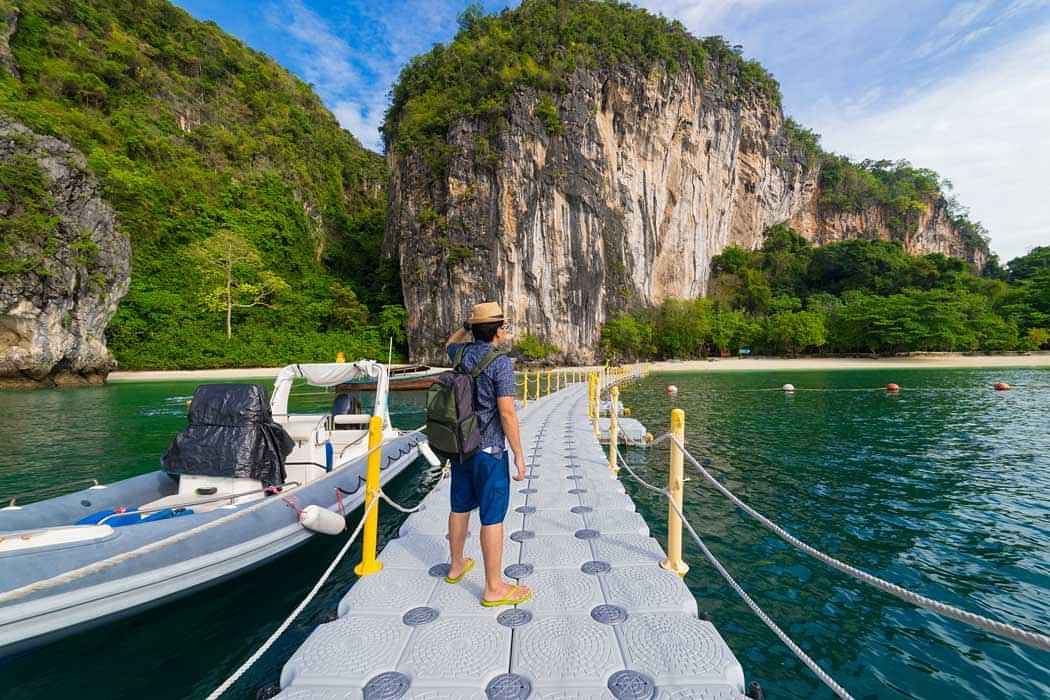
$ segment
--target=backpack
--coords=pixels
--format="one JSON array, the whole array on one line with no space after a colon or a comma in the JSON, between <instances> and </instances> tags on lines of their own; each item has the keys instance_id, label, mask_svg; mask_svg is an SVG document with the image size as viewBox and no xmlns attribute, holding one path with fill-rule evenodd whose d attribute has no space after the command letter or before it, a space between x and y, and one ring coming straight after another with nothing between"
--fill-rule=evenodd
<instances>
[{"instance_id":1,"label":"backpack","mask_svg":"<svg viewBox=\"0 0 1050 700\"><path fill-rule=\"evenodd\" d=\"M426 404L426 431L431 448L444 459L455 459L461 462L480 451L482 429L476 413L477 378L492 362L505 353L492 349L469 372L461 365L466 345L457 352L453 369L438 375L428 390ZM498 410L491 420L498 416Z\"/></svg>"}]
</instances>

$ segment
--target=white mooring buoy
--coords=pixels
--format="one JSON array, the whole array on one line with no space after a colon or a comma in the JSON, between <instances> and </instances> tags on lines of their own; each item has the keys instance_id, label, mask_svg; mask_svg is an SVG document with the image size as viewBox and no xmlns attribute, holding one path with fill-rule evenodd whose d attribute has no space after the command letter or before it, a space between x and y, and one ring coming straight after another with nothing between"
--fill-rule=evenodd
<instances>
[{"instance_id":1,"label":"white mooring buoy","mask_svg":"<svg viewBox=\"0 0 1050 700\"><path fill-rule=\"evenodd\" d=\"M793 393L795 390L794 384L787 383L782 386L783 391L789 393Z\"/></svg>"}]
</instances>

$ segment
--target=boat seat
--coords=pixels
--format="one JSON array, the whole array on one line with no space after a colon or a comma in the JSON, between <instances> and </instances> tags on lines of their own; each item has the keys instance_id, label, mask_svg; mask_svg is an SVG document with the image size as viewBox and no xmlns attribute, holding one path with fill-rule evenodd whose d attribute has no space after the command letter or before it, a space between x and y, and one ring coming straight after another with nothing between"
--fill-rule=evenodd
<instances>
[{"instance_id":1,"label":"boat seat","mask_svg":"<svg viewBox=\"0 0 1050 700\"><path fill-rule=\"evenodd\" d=\"M360 427L366 430L372 416L367 414L338 414L333 416L333 422L336 427L345 429L346 426L351 426Z\"/></svg>"},{"instance_id":2,"label":"boat seat","mask_svg":"<svg viewBox=\"0 0 1050 700\"><path fill-rule=\"evenodd\" d=\"M293 441L300 442L304 442L311 439L315 430L318 428L319 422L317 418L312 417L308 420L297 420L291 419L282 426Z\"/></svg>"}]
</instances>

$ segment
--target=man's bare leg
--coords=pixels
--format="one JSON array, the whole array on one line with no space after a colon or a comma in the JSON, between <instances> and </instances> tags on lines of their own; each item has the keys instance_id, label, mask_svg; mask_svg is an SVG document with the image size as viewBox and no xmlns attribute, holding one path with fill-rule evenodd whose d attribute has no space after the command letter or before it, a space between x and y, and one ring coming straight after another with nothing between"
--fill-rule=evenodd
<instances>
[{"instance_id":1,"label":"man's bare leg","mask_svg":"<svg viewBox=\"0 0 1050 700\"><path fill-rule=\"evenodd\" d=\"M450 568L448 576L454 578L460 575L465 567L465 560L463 554L468 529L470 513L451 512L448 521L448 535L450 554Z\"/></svg>"},{"instance_id":2,"label":"man's bare leg","mask_svg":"<svg viewBox=\"0 0 1050 700\"><path fill-rule=\"evenodd\" d=\"M503 523L481 527L481 547L484 561L485 575L485 589L483 595L484 600L493 601L503 599L510 595L514 586L504 581L502 573Z\"/></svg>"}]
</instances>

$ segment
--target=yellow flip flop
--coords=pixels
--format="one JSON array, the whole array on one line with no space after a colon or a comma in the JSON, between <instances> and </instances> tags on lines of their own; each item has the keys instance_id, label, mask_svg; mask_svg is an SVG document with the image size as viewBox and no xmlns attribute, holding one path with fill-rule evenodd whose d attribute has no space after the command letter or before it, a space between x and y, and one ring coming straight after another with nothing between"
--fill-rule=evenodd
<instances>
[{"instance_id":1,"label":"yellow flip flop","mask_svg":"<svg viewBox=\"0 0 1050 700\"><path fill-rule=\"evenodd\" d=\"M516 596L516 593L525 589L525 587L516 585L512 589L511 594L505 598L494 601L481 600L481 605L485 607L495 607L511 605L516 605L524 603L531 599L533 594L532 590L527 590L524 595Z\"/></svg>"},{"instance_id":2,"label":"yellow flip flop","mask_svg":"<svg viewBox=\"0 0 1050 700\"><path fill-rule=\"evenodd\" d=\"M475 563L473 559L466 558L464 568L460 575L454 578L447 576L444 579L446 583L453 584L458 584L474 567Z\"/></svg>"}]
</instances>

